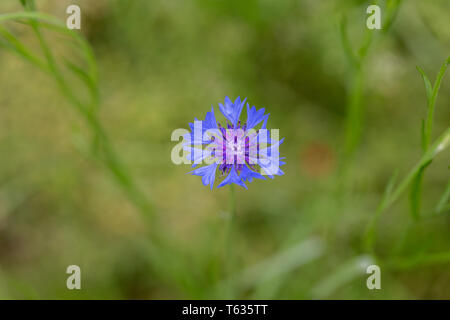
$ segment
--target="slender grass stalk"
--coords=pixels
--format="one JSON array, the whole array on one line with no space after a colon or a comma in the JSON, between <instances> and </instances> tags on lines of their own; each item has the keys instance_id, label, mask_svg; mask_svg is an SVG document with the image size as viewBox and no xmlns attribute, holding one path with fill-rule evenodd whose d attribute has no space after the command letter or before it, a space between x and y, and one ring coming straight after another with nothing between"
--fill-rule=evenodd
<instances>
[{"instance_id":1,"label":"slender grass stalk","mask_svg":"<svg viewBox=\"0 0 450 320\"><path fill-rule=\"evenodd\" d=\"M236 211L236 197L235 188L234 184L231 184L230 187L230 195L229 199L230 207L231 221L233 222L236 217L237 212Z\"/></svg>"},{"instance_id":2,"label":"slender grass stalk","mask_svg":"<svg viewBox=\"0 0 450 320\"><path fill-rule=\"evenodd\" d=\"M232 276L235 270L236 256L234 243L235 243L234 239L237 209L236 208L236 200L235 187L231 183L229 191L229 217L225 247L226 245L225 256L226 272L227 272L226 276L229 280L228 282L229 298L232 299L235 293L234 286L234 280Z\"/></svg>"},{"instance_id":3,"label":"slender grass stalk","mask_svg":"<svg viewBox=\"0 0 450 320\"><path fill-rule=\"evenodd\" d=\"M158 226L152 203L138 186L126 165L122 163L108 135L101 122L97 113L100 103L97 66L95 57L91 47L87 41L75 31L69 29L59 20L51 16L36 12L33 0L22 0L27 12L0 14L0 48L4 47L47 74L52 77L63 95L85 123L91 134L93 148L90 156L101 163L113 177L113 181L123 190L125 196L130 202L141 214L148 226L147 233L149 237L144 240L150 260L161 267L155 269L161 277L178 285L189 282L189 286L196 286L191 284L192 279L187 272L180 272L180 270L187 270L185 266L181 266L178 258L181 253L172 238L168 238ZM63 61L68 70L80 79L88 88L90 95L89 101L82 101L64 77L64 71L61 67L61 62L57 61L43 35L42 27L68 37L67 45L72 45L75 50L83 59L85 66L81 67L72 63L68 60ZM20 23L30 26L38 38L40 47L44 54L44 58L39 57L33 53L1 24L8 21Z\"/></svg>"},{"instance_id":4,"label":"slender grass stalk","mask_svg":"<svg viewBox=\"0 0 450 320\"><path fill-rule=\"evenodd\" d=\"M414 220L416 220L416 221L420 219L421 201L422 183L424 175L425 169L431 164L431 160L430 162L425 163L418 171L412 182L410 194L410 198L411 214Z\"/></svg>"},{"instance_id":5,"label":"slender grass stalk","mask_svg":"<svg viewBox=\"0 0 450 320\"><path fill-rule=\"evenodd\" d=\"M37 67L42 71L49 74L49 70L45 62L35 55L29 50L10 32L4 27L0 25L0 35L6 40L2 43L5 48L10 50L18 56L25 59L32 64Z\"/></svg>"},{"instance_id":6,"label":"slender grass stalk","mask_svg":"<svg viewBox=\"0 0 450 320\"><path fill-rule=\"evenodd\" d=\"M450 195L450 180L447 184L446 188L439 201L436 206L434 211L434 215L438 215L443 213L447 210L448 211L450 211L450 205L449 201Z\"/></svg>"},{"instance_id":7,"label":"slender grass stalk","mask_svg":"<svg viewBox=\"0 0 450 320\"><path fill-rule=\"evenodd\" d=\"M448 57L441 67L439 72L436 78L431 94L427 93L429 95L428 104L428 110L427 117L425 125L425 151L427 150L431 141L432 137L432 130L434 119L434 115L436 102L441 83L450 62L450 57ZM426 83L431 83L427 79L425 73L422 71L421 73ZM427 85L427 91L431 88ZM420 70L422 69L418 68L420 72Z\"/></svg>"},{"instance_id":8,"label":"slender grass stalk","mask_svg":"<svg viewBox=\"0 0 450 320\"><path fill-rule=\"evenodd\" d=\"M341 42L350 67L351 78L347 96L345 125L344 130L344 142L343 165L342 172L345 172L348 165L359 143L361 137L364 114L364 105L363 101L365 72L364 66L374 41L374 30L365 29L363 40L356 53L352 48L347 32L347 19L343 17L340 24L340 32ZM383 21L382 34L386 34L390 28L397 14L402 0L387 0L387 14Z\"/></svg>"},{"instance_id":9,"label":"slender grass stalk","mask_svg":"<svg viewBox=\"0 0 450 320\"><path fill-rule=\"evenodd\" d=\"M27 12L0 14L0 22L13 21L29 24L35 33L45 57L43 61L26 48L15 36L1 25L0 34L6 42L6 47L51 76L64 96L80 115L91 131L96 147L94 155L106 167L132 204L136 206L143 214L145 218L153 218L153 207L142 190L138 187L128 169L121 161L114 148L96 113L99 103L97 68L94 55L90 46L82 37L75 32L66 28L64 24L51 16L35 12L35 5L33 0L21 1ZM67 35L78 45L88 67L87 71L67 61L66 64L71 71L82 79L89 89L91 94L91 101L87 103L81 101L66 81L53 54L42 33L41 27L49 28L61 34Z\"/></svg>"},{"instance_id":10,"label":"slender grass stalk","mask_svg":"<svg viewBox=\"0 0 450 320\"><path fill-rule=\"evenodd\" d=\"M420 73L423 79L425 85L427 100L427 117L422 123L422 146L424 154L429 148L432 137L432 132L436 102L441 83L450 62L450 56L442 65L433 85L423 70L419 67L416 68ZM421 192L424 173L427 167L431 164L431 160L424 164L418 171L411 186L410 199L411 215L416 220L420 219L421 201Z\"/></svg>"},{"instance_id":11,"label":"slender grass stalk","mask_svg":"<svg viewBox=\"0 0 450 320\"><path fill-rule=\"evenodd\" d=\"M374 257L367 255L361 255L350 259L343 264L334 269L330 274L322 279L317 285L313 287L311 294L314 299L322 299L327 298L331 295L338 289L344 285L360 277L366 273L366 268L370 265L375 263Z\"/></svg>"},{"instance_id":12,"label":"slender grass stalk","mask_svg":"<svg viewBox=\"0 0 450 320\"><path fill-rule=\"evenodd\" d=\"M428 149L419 161L409 172L406 176L395 189L391 186L392 180L389 184L386 192L374 218L369 222L364 241L366 250L373 251L373 247L376 239L376 231L375 233L376 224L382 213L392 206L395 201L397 200L413 181L417 174L425 164L433 160L437 155L450 146L450 126L444 132Z\"/></svg>"},{"instance_id":13,"label":"slender grass stalk","mask_svg":"<svg viewBox=\"0 0 450 320\"><path fill-rule=\"evenodd\" d=\"M365 76L365 65L374 41L379 38L375 37L376 30L365 29L362 42L357 50L354 50L349 39L347 29L347 19L344 15L340 22L340 36L343 49L350 68L350 85L347 90L346 115L344 125L344 134L343 151L337 178L337 198L340 203L342 196L342 190L345 190L349 168L351 164L353 156L357 149L362 135L364 116L364 98ZM388 33L399 10L402 0L387 0L387 14L383 20L383 24L381 34L384 35ZM382 209L380 206L375 215L374 219L381 214Z\"/></svg>"},{"instance_id":14,"label":"slender grass stalk","mask_svg":"<svg viewBox=\"0 0 450 320\"><path fill-rule=\"evenodd\" d=\"M404 257L393 259L386 261L384 265L389 269L396 270L402 270L428 266L439 264L443 264L450 263L450 251L446 252L430 253L421 253L417 255L414 255L410 257Z\"/></svg>"},{"instance_id":15,"label":"slender grass stalk","mask_svg":"<svg viewBox=\"0 0 450 320\"><path fill-rule=\"evenodd\" d=\"M359 51L360 55L355 54L351 48L347 33L347 22L346 18L343 18L340 25L340 31L342 44L351 68L351 74L350 85L347 98L347 113L345 121L344 160L344 164L347 163L347 159L350 158L355 150L359 140L361 132L363 107L362 101L364 84L363 83L363 79L364 79L362 66L367 56L368 50L372 42L372 36L368 30L365 34L365 40Z\"/></svg>"},{"instance_id":16,"label":"slender grass stalk","mask_svg":"<svg viewBox=\"0 0 450 320\"><path fill-rule=\"evenodd\" d=\"M158 226L152 203L136 183L129 169L120 159L108 135L101 122L97 113L100 104L99 83L96 60L91 47L85 39L73 30L69 30L62 22L51 16L36 12L33 0L23 0L27 12L0 14L0 48L4 47L47 74L53 79L63 95L85 123L91 134L93 148L90 156L103 165L111 175L114 181L123 192L125 196L130 202L141 214L147 225L148 238L144 239L150 260L162 267L156 269L162 278L174 281L176 285L186 282L186 279L192 279L185 273L181 273L180 269L185 269L176 258L180 256L178 247L173 244L173 239L167 237ZM64 77L64 71L55 57L42 32L42 27L68 37L68 42L83 59L85 66L81 67L72 63L68 60L63 61L68 70L80 79L87 87L91 98L87 101L82 101ZM12 21L30 26L38 39L40 48L44 54L42 58L36 55L30 50L16 37L1 24ZM172 269L166 266L174 266Z\"/></svg>"},{"instance_id":17,"label":"slender grass stalk","mask_svg":"<svg viewBox=\"0 0 450 320\"><path fill-rule=\"evenodd\" d=\"M412 216L416 222L420 217L421 186L424 172L426 168L430 165L436 155L446 149L450 144L450 127L430 146L431 132L433 121L433 117L436 100L444 74L450 61L450 56L442 66L438 74L435 82L433 86L426 75L420 67L417 68L421 74L425 85L428 104L428 115L426 124L422 126L422 139L424 152L421 159L394 191L393 187L395 183L395 177L389 182L381 202L375 214L369 222L364 239L364 248L372 253L373 251L376 235L376 224L381 214L390 207L411 183L410 199ZM450 182L436 207L435 212L440 212L444 209L450 193ZM405 233L403 239L407 238Z\"/></svg>"},{"instance_id":18,"label":"slender grass stalk","mask_svg":"<svg viewBox=\"0 0 450 320\"><path fill-rule=\"evenodd\" d=\"M229 218L227 240L228 246L228 250L232 252L232 245L234 233L235 223L237 213L236 204L236 198L235 187L232 183L230 186L229 193Z\"/></svg>"},{"instance_id":19,"label":"slender grass stalk","mask_svg":"<svg viewBox=\"0 0 450 320\"><path fill-rule=\"evenodd\" d=\"M397 171L392 177L388 183L386 187L381 201L375 213L370 220L366 230L366 235L364 241L364 246L366 251L373 253L373 246L375 238L375 232L376 224L379 218L386 206L386 203L391 195L397 179L398 173Z\"/></svg>"}]
</instances>

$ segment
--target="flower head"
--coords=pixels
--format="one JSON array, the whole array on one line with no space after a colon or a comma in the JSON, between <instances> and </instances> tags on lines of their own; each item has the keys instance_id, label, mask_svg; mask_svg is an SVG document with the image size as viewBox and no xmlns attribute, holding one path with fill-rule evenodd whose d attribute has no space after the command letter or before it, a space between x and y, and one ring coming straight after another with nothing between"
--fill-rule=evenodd
<instances>
[{"instance_id":1,"label":"flower head","mask_svg":"<svg viewBox=\"0 0 450 320\"><path fill-rule=\"evenodd\" d=\"M265 114L265 108L257 110L255 106L250 107L247 102L247 118L245 122L240 121L242 110L246 100L241 101L240 96L233 102L226 96L224 104L219 103L219 109L226 119L224 126L216 120L213 107L206 115L205 120L196 120L189 124L191 131L185 137L185 150L189 151L188 159L193 162L193 168L202 163L208 164L192 171L191 174L201 176L203 184L213 187L217 171L224 179L219 183L218 188L233 183L247 188L245 181L251 182L253 178L265 180L266 175L273 179L275 175L281 175L285 174L279 167L284 164L279 155L278 147L284 141L273 136L273 132L278 133L278 130L267 131L266 126L269 114Z\"/></svg>"}]
</instances>

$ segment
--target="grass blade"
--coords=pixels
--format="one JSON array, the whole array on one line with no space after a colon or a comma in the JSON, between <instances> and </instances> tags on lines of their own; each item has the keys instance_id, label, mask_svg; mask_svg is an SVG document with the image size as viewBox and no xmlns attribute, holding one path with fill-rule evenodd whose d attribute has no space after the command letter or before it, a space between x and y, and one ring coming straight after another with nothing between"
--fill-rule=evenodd
<instances>
[{"instance_id":1,"label":"grass blade","mask_svg":"<svg viewBox=\"0 0 450 320\"><path fill-rule=\"evenodd\" d=\"M30 51L10 32L7 29L0 25L0 34L6 41L5 45L7 45L6 47L12 51L20 57L29 62L43 71L48 72L48 68L44 62L42 61L35 55Z\"/></svg>"},{"instance_id":2,"label":"grass blade","mask_svg":"<svg viewBox=\"0 0 450 320\"><path fill-rule=\"evenodd\" d=\"M443 213L446 209L448 210L450 203L449 204L450 192L450 180L447 184L446 188L437 205L434 212L435 212L436 215Z\"/></svg>"},{"instance_id":3,"label":"grass blade","mask_svg":"<svg viewBox=\"0 0 450 320\"><path fill-rule=\"evenodd\" d=\"M433 94L433 87L430 80L429 79L421 67L417 66L416 69L418 70L422 77L425 85L427 100L427 102L428 104Z\"/></svg>"},{"instance_id":4,"label":"grass blade","mask_svg":"<svg viewBox=\"0 0 450 320\"><path fill-rule=\"evenodd\" d=\"M417 220L420 218L421 196L422 182L424 174L425 169L431 164L432 160L430 160L421 167L414 178L412 182L411 190L410 195L410 200L411 214L413 218L413 219Z\"/></svg>"},{"instance_id":5,"label":"grass blade","mask_svg":"<svg viewBox=\"0 0 450 320\"><path fill-rule=\"evenodd\" d=\"M370 252L372 249L376 234L374 229L376 226L375 222L379 219L380 215L392 205L402 194L411 183L417 175L421 168L429 163L441 152L450 146L450 126L435 142L422 157L416 165L412 168L404 179L400 183L394 191L386 191L375 215L369 224L365 239L365 248Z\"/></svg>"},{"instance_id":6,"label":"grass blade","mask_svg":"<svg viewBox=\"0 0 450 320\"><path fill-rule=\"evenodd\" d=\"M338 267L336 271L318 283L312 290L312 295L314 299L321 299L326 298L330 296L338 289L344 285L360 277L365 274L368 266L375 263L375 261L372 256L366 255L362 255L351 259L339 267Z\"/></svg>"},{"instance_id":7,"label":"grass blade","mask_svg":"<svg viewBox=\"0 0 450 320\"><path fill-rule=\"evenodd\" d=\"M423 253L410 257L393 259L387 263L387 267L391 269L397 270L401 270L422 267L431 266L439 264L446 264L450 263L450 250L449 252L431 253L427 254Z\"/></svg>"},{"instance_id":8,"label":"grass blade","mask_svg":"<svg viewBox=\"0 0 450 320\"><path fill-rule=\"evenodd\" d=\"M427 150L430 143L431 139L434 116L435 106L437 98L441 83L446 71L448 66L450 62L450 56L444 63L441 68L436 78L431 95L429 99L427 118L425 125L426 141L425 145Z\"/></svg>"},{"instance_id":9,"label":"grass blade","mask_svg":"<svg viewBox=\"0 0 450 320\"><path fill-rule=\"evenodd\" d=\"M33 29L38 39L45 56L50 74L55 80L61 91L72 105L80 114L92 132L94 138L102 144L99 148L102 152L96 156L102 162L112 175L118 185L123 189L125 194L128 198L143 214L145 219L153 217L153 207L143 191L138 187L128 169L125 165L123 165L114 149L110 140L95 112L95 108L91 108L79 100L78 96L66 82L58 66L51 50L44 38L39 27L44 26L54 30L61 34L67 35L77 43L81 47L80 51L85 59L88 66L88 73L95 84L98 82L97 68L95 58L88 42L76 32L67 28L64 23L51 16L33 11L35 2L31 0L26 2L26 6L27 12L0 14L0 22L13 21L22 22L30 25ZM72 71L80 73L78 69L72 67ZM152 229L154 224L149 224Z\"/></svg>"}]
</instances>

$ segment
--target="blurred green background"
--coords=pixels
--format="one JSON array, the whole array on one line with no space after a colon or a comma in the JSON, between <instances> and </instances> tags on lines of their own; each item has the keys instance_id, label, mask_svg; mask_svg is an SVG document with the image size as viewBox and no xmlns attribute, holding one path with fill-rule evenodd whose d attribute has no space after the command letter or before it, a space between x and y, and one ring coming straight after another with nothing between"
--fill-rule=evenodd
<instances>
[{"instance_id":1,"label":"blurred green background","mask_svg":"<svg viewBox=\"0 0 450 320\"><path fill-rule=\"evenodd\" d=\"M184 1L152 0L36 0L37 9L65 21L68 4L79 4L82 11L82 33L93 47L99 68L100 109L97 114L119 156L151 205L153 216L136 207L101 161L96 161L89 152L90 134L83 119L75 112L52 78L0 46L0 299L119 299L244 298L289 299L333 298L338 299L450 299L450 218L447 212L428 218L450 180L450 153L445 149L425 171L422 190L421 219L413 223L407 191L381 215L376 225L377 236L373 253L363 249L364 233L380 202L387 183L397 170L400 180L421 158L421 121L427 116L426 88L415 66L421 65L432 81L450 52L450 12L447 0L404 0L388 33L377 30L363 67L361 138L351 158L343 156L346 110L354 74L344 51L339 29L341 18L346 16L349 41L354 50L363 42L369 1L265 0L202 0ZM186 128L195 117L202 118L213 104L216 111L226 95L247 97L252 106L263 107L271 114L267 127L278 128L286 140L279 150L286 158L285 175L268 181L253 181L248 190L236 189L237 216L232 234L231 257L226 248L229 213L229 188L209 190L198 177L187 175L190 166L172 164L170 135L175 128ZM438 137L450 124L450 78L443 80L436 107L432 140ZM31 27L9 21L3 24L37 55L43 57ZM74 57L74 47L55 31L42 32L58 59ZM74 263L82 268L82 291L66 289L66 267ZM381 290L367 290L365 265L378 264L381 269ZM19 1L2 0L0 14L23 11ZM71 87L82 96L86 94L75 81ZM385 1L379 1L385 19ZM441 259L426 259L436 252Z\"/></svg>"}]
</instances>

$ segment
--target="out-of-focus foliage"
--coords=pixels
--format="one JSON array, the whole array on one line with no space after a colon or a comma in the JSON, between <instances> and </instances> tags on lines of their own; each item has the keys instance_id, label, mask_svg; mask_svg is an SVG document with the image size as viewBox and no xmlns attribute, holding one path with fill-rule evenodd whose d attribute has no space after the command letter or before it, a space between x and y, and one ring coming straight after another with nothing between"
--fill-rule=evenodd
<instances>
[{"instance_id":1,"label":"out-of-focus foliage","mask_svg":"<svg viewBox=\"0 0 450 320\"><path fill-rule=\"evenodd\" d=\"M362 66L361 135L352 157L344 156L347 107L355 75L343 48L340 27L345 16L349 43L354 51L364 41L367 1L267 0L197 0L193 1L141 0L36 0L37 9L65 21L67 5L77 3L82 9L82 33L93 47L99 68L100 108L97 114L115 149L153 206L155 218L151 220L136 208L105 167L92 157L90 129L70 105L52 78L3 47L4 37L0 42L0 298L273 298L294 299L317 298L450 298L450 221L447 203L442 213L432 217L450 178L448 149L435 158L422 175L419 220L412 220L408 192L404 192L375 222L376 240L370 253L365 245L367 227L377 211L385 189L395 172L400 182L423 156L421 124L427 113L427 96L422 77L416 68L419 64L433 83L438 70L450 53L450 13L447 0L404 0L388 33L373 30L373 41ZM228 198L227 188L211 191L187 173L189 166L176 166L170 161L172 131L203 115L227 95L248 97L250 102L271 112L269 127L279 129L286 142L280 147L286 158L285 175L269 182L255 181L248 190L236 189L237 216L233 242L234 260L233 275L227 274L224 242L227 236ZM436 104L431 142L435 141L450 125L450 76L443 78ZM58 61L73 59L76 48L56 31L42 30ZM9 21L3 25L40 57L44 58L30 26ZM381 265L382 290L367 290L365 266L374 263ZM82 291L66 290L66 266L78 264L82 271ZM2 0L0 14L23 11L20 1ZM78 80L68 77L71 87L84 100L88 94ZM154 225L168 242L153 239ZM226 288L229 281L234 284L233 297Z\"/></svg>"}]
</instances>

